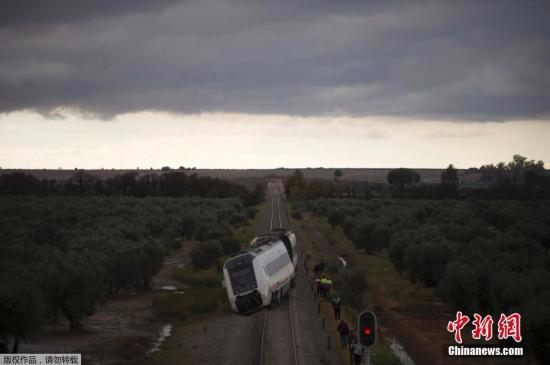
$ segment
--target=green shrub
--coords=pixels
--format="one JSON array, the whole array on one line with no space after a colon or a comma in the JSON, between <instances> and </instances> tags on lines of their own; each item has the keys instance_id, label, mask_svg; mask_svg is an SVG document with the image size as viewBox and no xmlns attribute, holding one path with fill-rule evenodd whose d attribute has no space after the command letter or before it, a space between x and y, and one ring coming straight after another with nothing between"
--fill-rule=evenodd
<instances>
[{"instance_id":1,"label":"green shrub","mask_svg":"<svg viewBox=\"0 0 550 365\"><path fill-rule=\"evenodd\" d=\"M248 220L246 216L244 214L240 213L233 213L229 218L229 223L233 226L238 227L246 224Z\"/></svg>"},{"instance_id":2,"label":"green shrub","mask_svg":"<svg viewBox=\"0 0 550 365\"><path fill-rule=\"evenodd\" d=\"M194 246L190 253L191 258L193 266L195 270L200 269L205 269L216 263L217 259L222 256L223 252L221 243L216 240L210 240L198 244Z\"/></svg>"},{"instance_id":3,"label":"green shrub","mask_svg":"<svg viewBox=\"0 0 550 365\"><path fill-rule=\"evenodd\" d=\"M224 300L225 294L222 288L191 288L182 293L177 293L169 292L157 294L152 301L152 306L155 313L158 317L169 317L173 318L184 319L192 315L207 313L218 309Z\"/></svg>"},{"instance_id":4,"label":"green shrub","mask_svg":"<svg viewBox=\"0 0 550 365\"><path fill-rule=\"evenodd\" d=\"M410 236L410 230L405 230L395 233L392 237L389 246L389 257L393 264L396 270L401 274L405 268L405 264L404 260L406 251L411 241Z\"/></svg>"},{"instance_id":5,"label":"green shrub","mask_svg":"<svg viewBox=\"0 0 550 365\"><path fill-rule=\"evenodd\" d=\"M227 236L220 239L223 253L227 255L230 255L240 251L241 247L239 241L232 236Z\"/></svg>"},{"instance_id":6,"label":"green shrub","mask_svg":"<svg viewBox=\"0 0 550 365\"><path fill-rule=\"evenodd\" d=\"M192 270L189 268L177 268L174 272L172 277L177 280L187 285L195 287L211 287L209 288L218 287L221 285L221 273L217 271L212 269L206 270Z\"/></svg>"},{"instance_id":7,"label":"green shrub","mask_svg":"<svg viewBox=\"0 0 550 365\"><path fill-rule=\"evenodd\" d=\"M253 207L248 207L247 210L247 215L248 219L253 219L255 218L257 213L257 209Z\"/></svg>"},{"instance_id":8,"label":"green shrub","mask_svg":"<svg viewBox=\"0 0 550 365\"><path fill-rule=\"evenodd\" d=\"M336 225L342 225L344 222L345 216L345 212L340 209L334 209L329 212L328 217L329 222L331 225L333 229L334 229Z\"/></svg>"},{"instance_id":9,"label":"green shrub","mask_svg":"<svg viewBox=\"0 0 550 365\"><path fill-rule=\"evenodd\" d=\"M449 243L445 241L441 242L432 242L428 241L409 245L406 250L405 260L404 263L409 276L413 282L420 281L426 285L431 286L435 286L442 277L447 264L453 260L455 254L453 246Z\"/></svg>"},{"instance_id":10,"label":"green shrub","mask_svg":"<svg viewBox=\"0 0 550 365\"><path fill-rule=\"evenodd\" d=\"M453 310L461 310L465 312L476 310L478 310L476 300L477 294L477 284L475 272L471 267L458 262L452 262L447 267L442 279L438 284L437 291L442 298L448 303Z\"/></svg>"},{"instance_id":11,"label":"green shrub","mask_svg":"<svg viewBox=\"0 0 550 365\"><path fill-rule=\"evenodd\" d=\"M349 268L351 269L342 270L334 277L334 287L339 289L339 292L344 302L349 303L354 308L358 310L362 310L362 294L367 289L366 276L365 272L363 270L355 268Z\"/></svg>"},{"instance_id":12,"label":"green shrub","mask_svg":"<svg viewBox=\"0 0 550 365\"><path fill-rule=\"evenodd\" d=\"M302 219L302 215L300 211L298 210L293 210L291 214L291 217L298 220Z\"/></svg>"}]
</instances>

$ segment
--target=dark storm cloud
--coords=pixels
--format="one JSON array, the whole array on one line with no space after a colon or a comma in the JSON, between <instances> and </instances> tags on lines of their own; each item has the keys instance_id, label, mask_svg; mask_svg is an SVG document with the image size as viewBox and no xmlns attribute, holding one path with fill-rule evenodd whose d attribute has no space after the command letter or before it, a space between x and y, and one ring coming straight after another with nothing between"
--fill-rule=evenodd
<instances>
[{"instance_id":1,"label":"dark storm cloud","mask_svg":"<svg viewBox=\"0 0 550 365\"><path fill-rule=\"evenodd\" d=\"M110 17L133 13L152 11L160 9L169 4L174 3L179 0L157 0L153 1L149 0L40 0L36 1L20 0L2 0L0 3L0 27L9 27L25 25L34 26L42 26L53 25L66 22L74 22L83 21L98 17Z\"/></svg>"},{"instance_id":2,"label":"dark storm cloud","mask_svg":"<svg viewBox=\"0 0 550 365\"><path fill-rule=\"evenodd\" d=\"M51 7L13 9L0 17L0 111L31 109L47 112L57 107L68 107L109 117L119 113L142 110L163 110L186 113L217 111L306 115L380 115L464 119L546 118L550 113L550 7L546 1L449 2L339 1L203 1L167 2L154 8L145 1L99 1L83 7L81 2L57 1L47 2ZM66 4L79 4L80 9L68 8Z\"/></svg>"}]
</instances>

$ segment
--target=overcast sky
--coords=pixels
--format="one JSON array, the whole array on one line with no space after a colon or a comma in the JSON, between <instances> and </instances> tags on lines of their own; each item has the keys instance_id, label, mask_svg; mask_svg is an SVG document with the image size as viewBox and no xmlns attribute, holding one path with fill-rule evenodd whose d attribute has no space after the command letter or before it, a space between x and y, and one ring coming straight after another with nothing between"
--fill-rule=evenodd
<instances>
[{"instance_id":1,"label":"overcast sky","mask_svg":"<svg viewBox=\"0 0 550 365\"><path fill-rule=\"evenodd\" d=\"M550 162L550 1L327 1L117 0L75 1L71 0L29 1L5 0L0 3L0 167L157 167L169 164L200 167L379 166L441 167L451 162L463 167L510 159L514 152Z\"/></svg>"}]
</instances>

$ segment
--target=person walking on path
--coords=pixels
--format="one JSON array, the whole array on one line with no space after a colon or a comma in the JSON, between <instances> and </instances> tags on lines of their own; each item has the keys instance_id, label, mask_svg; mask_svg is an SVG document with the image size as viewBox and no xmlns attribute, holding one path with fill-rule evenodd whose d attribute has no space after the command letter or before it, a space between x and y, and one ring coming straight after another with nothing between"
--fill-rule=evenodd
<instances>
[{"instance_id":1,"label":"person walking on path","mask_svg":"<svg viewBox=\"0 0 550 365\"><path fill-rule=\"evenodd\" d=\"M323 260L320 260L320 262L314 266L314 272L316 277L320 275L323 271L325 268L325 264Z\"/></svg>"},{"instance_id":2,"label":"person walking on path","mask_svg":"<svg viewBox=\"0 0 550 365\"><path fill-rule=\"evenodd\" d=\"M352 345L355 341L356 340L356 336L355 331L354 331L351 329L349 329L348 342L348 348L350 360L350 365L353 365L353 354Z\"/></svg>"},{"instance_id":3,"label":"person walking on path","mask_svg":"<svg viewBox=\"0 0 550 365\"><path fill-rule=\"evenodd\" d=\"M321 259L319 263L319 272L323 272L325 269L326 265L323 259Z\"/></svg>"},{"instance_id":4,"label":"person walking on path","mask_svg":"<svg viewBox=\"0 0 550 365\"><path fill-rule=\"evenodd\" d=\"M332 303L334 311L334 315L335 319L340 319L341 311L341 307L342 301L340 296L338 295L336 295L332 297Z\"/></svg>"},{"instance_id":5,"label":"person walking on path","mask_svg":"<svg viewBox=\"0 0 550 365\"><path fill-rule=\"evenodd\" d=\"M356 336L351 345L350 351L352 352L353 364L356 365L360 365L362 361L363 355L363 349L358 340Z\"/></svg>"},{"instance_id":6,"label":"person walking on path","mask_svg":"<svg viewBox=\"0 0 550 365\"><path fill-rule=\"evenodd\" d=\"M342 350L343 349L347 348L348 344L349 330L349 328L346 323L345 323L342 319L337 327L337 330L340 335L340 341Z\"/></svg>"},{"instance_id":7,"label":"person walking on path","mask_svg":"<svg viewBox=\"0 0 550 365\"><path fill-rule=\"evenodd\" d=\"M323 260L319 260L321 261L317 264L313 266L315 267L313 269L315 277L317 277L322 273L325 268L325 264Z\"/></svg>"}]
</instances>

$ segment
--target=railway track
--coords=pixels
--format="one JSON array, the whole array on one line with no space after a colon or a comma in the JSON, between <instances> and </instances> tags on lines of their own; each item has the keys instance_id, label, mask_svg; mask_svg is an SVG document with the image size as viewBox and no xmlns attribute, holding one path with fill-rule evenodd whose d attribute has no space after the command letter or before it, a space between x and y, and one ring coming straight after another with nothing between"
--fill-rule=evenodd
<instances>
[{"instance_id":1,"label":"railway track","mask_svg":"<svg viewBox=\"0 0 550 365\"><path fill-rule=\"evenodd\" d=\"M277 310L283 311L283 308L280 307L275 309L266 309L265 314L262 331L259 360L259 365L284 364L292 363L293 364L298 365L298 358L292 310L291 298L289 296L287 310L284 311L287 315L287 325L290 331L289 339L291 340L291 353L286 355L291 355L285 357L284 352L280 351L276 351L276 358L267 355L268 348L267 343L268 342L267 335L269 331L270 321L270 314L273 314ZM281 316L279 314L275 320L279 320Z\"/></svg>"},{"instance_id":2,"label":"railway track","mask_svg":"<svg viewBox=\"0 0 550 365\"><path fill-rule=\"evenodd\" d=\"M277 184L270 183L269 187L271 196L271 207L270 228L271 231L274 227L274 223L277 222L276 218L278 218L278 228L284 228L282 223L280 209L280 196L281 192L280 187L272 187ZM275 213L275 205L276 207L276 213Z\"/></svg>"},{"instance_id":3,"label":"railway track","mask_svg":"<svg viewBox=\"0 0 550 365\"><path fill-rule=\"evenodd\" d=\"M292 363L298 365L298 358L295 332L292 308L292 299L290 294L287 300L275 309L266 309L262 329L260 348L259 361L259 365L286 364ZM274 229L274 223L278 223L279 228L283 228L280 209L280 201L281 187L276 184L270 185L271 201L271 210L270 229ZM278 338L272 335L276 333ZM284 333L285 328L289 329Z\"/></svg>"}]
</instances>

